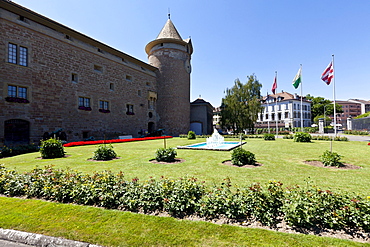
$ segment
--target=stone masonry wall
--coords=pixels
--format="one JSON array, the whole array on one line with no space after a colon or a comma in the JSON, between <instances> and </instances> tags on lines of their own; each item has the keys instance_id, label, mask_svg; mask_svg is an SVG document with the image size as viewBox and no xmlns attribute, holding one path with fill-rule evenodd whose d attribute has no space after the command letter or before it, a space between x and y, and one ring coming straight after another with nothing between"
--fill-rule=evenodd
<instances>
[{"instance_id":1,"label":"stone masonry wall","mask_svg":"<svg viewBox=\"0 0 370 247\"><path fill-rule=\"evenodd\" d=\"M137 137L140 130L148 128L148 121L157 124L156 113L148 109L148 91L157 92L155 73L109 53L83 42L30 20L20 21L18 15L0 9L0 145L4 140L4 121L11 119L22 119L30 122L30 142L39 142L44 132L51 132L61 128L67 133L68 140L82 140L83 134L97 138L116 138L120 135L127 133ZM8 42L28 48L28 66L26 67L7 62ZM8 85L27 87L27 97L30 103L17 103L5 101L8 91ZM85 97L90 98L91 111L78 110L78 97ZM99 112L99 100L108 101L110 113ZM135 115L126 115L126 104L133 104ZM76 74L79 82L72 82L72 74ZM150 111L154 113L152 117L148 115Z\"/></svg>"}]
</instances>

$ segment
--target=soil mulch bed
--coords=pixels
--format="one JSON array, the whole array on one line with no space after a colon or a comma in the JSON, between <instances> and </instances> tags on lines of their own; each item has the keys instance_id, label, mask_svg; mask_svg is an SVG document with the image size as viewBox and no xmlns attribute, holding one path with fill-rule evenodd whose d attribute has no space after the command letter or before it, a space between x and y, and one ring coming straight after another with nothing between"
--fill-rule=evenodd
<instances>
[{"instance_id":1,"label":"soil mulch bed","mask_svg":"<svg viewBox=\"0 0 370 247\"><path fill-rule=\"evenodd\" d=\"M343 169L348 170L357 169L361 169L362 167L346 163L344 163L342 167L328 166L324 166L324 165L321 161L313 160L311 161L304 161L304 163L313 166L326 168L333 169Z\"/></svg>"},{"instance_id":2,"label":"soil mulch bed","mask_svg":"<svg viewBox=\"0 0 370 247\"><path fill-rule=\"evenodd\" d=\"M257 162L255 165L249 165L239 166L232 164L232 161L230 160L225 160L227 161L223 161L222 164L234 167L250 168L254 168L262 166L263 164Z\"/></svg>"},{"instance_id":3,"label":"soil mulch bed","mask_svg":"<svg viewBox=\"0 0 370 247\"><path fill-rule=\"evenodd\" d=\"M176 164L185 162L185 160L183 159L176 159L172 162L168 162L160 161L160 162L155 159L152 159L148 161L155 164Z\"/></svg>"},{"instance_id":4,"label":"soil mulch bed","mask_svg":"<svg viewBox=\"0 0 370 247\"><path fill-rule=\"evenodd\" d=\"M35 159L39 159L39 160L43 159L47 160L56 159L60 159L58 158L46 158L38 157ZM60 158L66 158L72 156L70 155L64 155L64 156Z\"/></svg>"},{"instance_id":5,"label":"soil mulch bed","mask_svg":"<svg viewBox=\"0 0 370 247\"><path fill-rule=\"evenodd\" d=\"M113 160L120 159L120 157L118 157L108 160L96 160L92 158L86 160L89 160L87 161L101 162Z\"/></svg>"}]
</instances>

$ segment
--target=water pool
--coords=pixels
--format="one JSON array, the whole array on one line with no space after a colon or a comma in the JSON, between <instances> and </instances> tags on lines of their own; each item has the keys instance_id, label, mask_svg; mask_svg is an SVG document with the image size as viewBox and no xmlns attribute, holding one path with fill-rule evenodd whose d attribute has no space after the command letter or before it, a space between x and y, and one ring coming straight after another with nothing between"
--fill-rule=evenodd
<instances>
[{"instance_id":1,"label":"water pool","mask_svg":"<svg viewBox=\"0 0 370 247\"><path fill-rule=\"evenodd\" d=\"M185 149L204 150L223 151L228 151L245 144L247 142L240 142L227 141L220 143L221 144L215 146L209 147L206 142L200 143L184 146L179 146L176 148L181 149Z\"/></svg>"}]
</instances>

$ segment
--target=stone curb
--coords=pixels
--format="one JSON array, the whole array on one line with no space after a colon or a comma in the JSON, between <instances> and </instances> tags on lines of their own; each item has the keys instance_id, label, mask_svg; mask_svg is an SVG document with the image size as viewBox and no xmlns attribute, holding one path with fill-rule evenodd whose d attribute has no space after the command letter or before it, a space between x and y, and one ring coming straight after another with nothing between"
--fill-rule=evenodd
<instances>
[{"instance_id":1,"label":"stone curb","mask_svg":"<svg viewBox=\"0 0 370 247\"><path fill-rule=\"evenodd\" d=\"M61 238L46 236L40 234L30 233L14 230L0 228L0 239L4 240L13 241L13 242L25 244L33 246L52 247L102 247L102 246L90 244L88 243L70 240Z\"/></svg>"}]
</instances>

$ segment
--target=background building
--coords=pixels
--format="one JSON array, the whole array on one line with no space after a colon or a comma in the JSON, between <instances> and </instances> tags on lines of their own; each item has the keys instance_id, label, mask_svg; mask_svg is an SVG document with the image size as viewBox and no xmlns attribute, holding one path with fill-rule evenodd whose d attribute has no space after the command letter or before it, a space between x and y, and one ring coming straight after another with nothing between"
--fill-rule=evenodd
<instances>
[{"instance_id":1,"label":"background building","mask_svg":"<svg viewBox=\"0 0 370 247\"><path fill-rule=\"evenodd\" d=\"M120 135L129 135L138 136L164 127L166 134L176 135L188 132L190 124L190 60L193 49L190 40L182 40L171 20L169 19L155 41L149 43L146 48L149 58L149 64L128 55L107 45L10 1L0 0L0 144L39 142L46 132L51 133L62 129L68 140L81 140L92 136L97 139L116 138Z\"/></svg>"},{"instance_id":2,"label":"background building","mask_svg":"<svg viewBox=\"0 0 370 247\"><path fill-rule=\"evenodd\" d=\"M269 125L271 129L276 127L276 119L278 124L278 128L301 127L301 114L302 112L303 123L303 127L311 127L311 102L307 100L303 96L302 103L302 111L301 108L301 97L296 94L291 94L283 91L279 93L271 95L268 95L263 98L263 111L259 114L257 122L255 126L257 128L267 128Z\"/></svg>"},{"instance_id":3,"label":"background building","mask_svg":"<svg viewBox=\"0 0 370 247\"><path fill-rule=\"evenodd\" d=\"M213 132L213 106L208 102L200 98L198 98L198 99L192 102L191 101L190 108L191 106L190 129L193 131L198 135L211 135Z\"/></svg>"}]
</instances>

